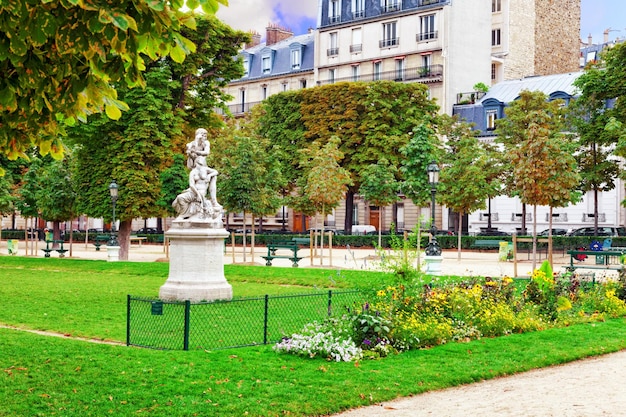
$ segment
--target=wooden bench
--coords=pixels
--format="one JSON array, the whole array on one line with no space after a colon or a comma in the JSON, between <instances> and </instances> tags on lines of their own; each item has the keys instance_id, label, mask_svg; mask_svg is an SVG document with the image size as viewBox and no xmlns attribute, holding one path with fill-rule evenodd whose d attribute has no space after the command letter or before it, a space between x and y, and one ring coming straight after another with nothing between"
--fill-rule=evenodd
<instances>
[{"instance_id":1,"label":"wooden bench","mask_svg":"<svg viewBox=\"0 0 626 417\"><path fill-rule=\"evenodd\" d=\"M106 235L97 235L94 240L94 243L93 243L96 248L96 251L99 251L101 246L104 244L105 244L110 240L110 236Z\"/></svg>"},{"instance_id":2,"label":"wooden bench","mask_svg":"<svg viewBox=\"0 0 626 417\"><path fill-rule=\"evenodd\" d=\"M272 266L272 260L277 258L290 259L293 267L298 267L298 261L302 259L302 257L297 257L299 248L298 242L293 241L280 242L272 243L268 243L267 246L268 251L267 256L262 256L262 258L266 260L266 266ZM291 251L293 253L290 255L276 255L276 251L280 249L286 249Z\"/></svg>"},{"instance_id":3,"label":"wooden bench","mask_svg":"<svg viewBox=\"0 0 626 417\"><path fill-rule=\"evenodd\" d=\"M621 258L626 252L622 251L610 250L595 251L587 250L570 250L566 252L570 255L570 264L566 268L571 271L575 271L577 269L593 269L616 270L620 270L625 266L622 263ZM595 264L581 263L588 257L594 257L595 261ZM584 260L577 261L582 258ZM578 263L574 263L575 259Z\"/></svg>"},{"instance_id":4,"label":"wooden bench","mask_svg":"<svg viewBox=\"0 0 626 417\"><path fill-rule=\"evenodd\" d=\"M147 240L147 237L141 236L129 236L130 244L131 244L134 242L138 242L139 246L142 246L142 242L145 240Z\"/></svg>"},{"instance_id":5,"label":"wooden bench","mask_svg":"<svg viewBox=\"0 0 626 417\"><path fill-rule=\"evenodd\" d=\"M500 243L503 242L507 242L502 240L488 239L479 239L474 241L474 242L470 247L470 248L482 250L483 249L499 249L500 247Z\"/></svg>"},{"instance_id":6,"label":"wooden bench","mask_svg":"<svg viewBox=\"0 0 626 417\"><path fill-rule=\"evenodd\" d=\"M46 248L41 250L45 252L45 258L50 257L50 253L53 251L57 251L59 253L59 257L63 258L68 250L63 248L64 240L46 240ZM56 244L60 245L59 246L58 248L54 248L55 243Z\"/></svg>"}]
</instances>

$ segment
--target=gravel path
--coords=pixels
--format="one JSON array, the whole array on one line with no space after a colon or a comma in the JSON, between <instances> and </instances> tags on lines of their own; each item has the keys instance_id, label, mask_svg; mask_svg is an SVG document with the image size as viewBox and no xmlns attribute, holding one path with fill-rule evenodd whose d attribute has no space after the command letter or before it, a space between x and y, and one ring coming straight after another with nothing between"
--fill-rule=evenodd
<instances>
[{"instance_id":1,"label":"gravel path","mask_svg":"<svg viewBox=\"0 0 626 417\"><path fill-rule=\"evenodd\" d=\"M358 409L336 415L336 417L419 417L423 416L452 417L479 416L483 417L544 416L565 417L626 416L626 349L619 352L586 359L557 366L535 370L512 376L504 377L440 391L434 391L373 406Z\"/></svg>"}]
</instances>

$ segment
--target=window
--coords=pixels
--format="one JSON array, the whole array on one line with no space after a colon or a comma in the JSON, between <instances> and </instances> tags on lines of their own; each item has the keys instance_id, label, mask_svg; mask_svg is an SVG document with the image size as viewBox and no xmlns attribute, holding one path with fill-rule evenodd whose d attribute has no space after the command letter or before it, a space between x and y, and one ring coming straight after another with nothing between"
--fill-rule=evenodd
<instances>
[{"instance_id":1,"label":"window","mask_svg":"<svg viewBox=\"0 0 626 417\"><path fill-rule=\"evenodd\" d=\"M337 23L341 21L340 14L340 1L338 0L330 0L329 5L329 17L330 23Z\"/></svg>"},{"instance_id":2,"label":"window","mask_svg":"<svg viewBox=\"0 0 626 417\"><path fill-rule=\"evenodd\" d=\"M492 13L501 12L501 0L492 0Z\"/></svg>"},{"instance_id":3,"label":"window","mask_svg":"<svg viewBox=\"0 0 626 417\"><path fill-rule=\"evenodd\" d=\"M282 91L284 92L288 90L288 82L283 82L282 85Z\"/></svg>"},{"instance_id":4,"label":"window","mask_svg":"<svg viewBox=\"0 0 626 417\"><path fill-rule=\"evenodd\" d=\"M381 80L382 78L382 60L381 62L380 60L373 63L373 79L374 81Z\"/></svg>"},{"instance_id":5,"label":"window","mask_svg":"<svg viewBox=\"0 0 626 417\"><path fill-rule=\"evenodd\" d=\"M405 64L404 58L400 59L396 59L395 62L395 81L400 81L404 80Z\"/></svg>"},{"instance_id":6,"label":"window","mask_svg":"<svg viewBox=\"0 0 626 417\"><path fill-rule=\"evenodd\" d=\"M292 49L291 52L291 64L292 70L295 70L300 69L301 65L301 50L299 49Z\"/></svg>"},{"instance_id":7,"label":"window","mask_svg":"<svg viewBox=\"0 0 626 417\"><path fill-rule=\"evenodd\" d=\"M263 56L262 59L262 70L263 74L269 74L271 71L271 60L270 56Z\"/></svg>"},{"instance_id":8,"label":"window","mask_svg":"<svg viewBox=\"0 0 626 417\"><path fill-rule=\"evenodd\" d=\"M262 91L262 100L265 100L267 98L268 94L268 89L267 85L264 85L261 87Z\"/></svg>"},{"instance_id":9,"label":"window","mask_svg":"<svg viewBox=\"0 0 626 417\"><path fill-rule=\"evenodd\" d=\"M360 75L360 65L353 65L352 68L352 81L359 81Z\"/></svg>"},{"instance_id":10,"label":"window","mask_svg":"<svg viewBox=\"0 0 626 417\"><path fill-rule=\"evenodd\" d=\"M250 62L248 57L244 57L243 62L244 73L244 77L246 77L249 75L250 63Z\"/></svg>"},{"instance_id":11,"label":"window","mask_svg":"<svg viewBox=\"0 0 626 417\"><path fill-rule=\"evenodd\" d=\"M336 78L336 69L329 69L328 74L328 79L329 83L334 83Z\"/></svg>"},{"instance_id":12,"label":"window","mask_svg":"<svg viewBox=\"0 0 626 417\"><path fill-rule=\"evenodd\" d=\"M380 43L381 48L389 47L398 45L398 38L396 37L397 33L397 22L390 22L388 23L383 23L383 39Z\"/></svg>"},{"instance_id":13,"label":"window","mask_svg":"<svg viewBox=\"0 0 626 417\"><path fill-rule=\"evenodd\" d=\"M353 53L357 53L362 51L362 32L361 28L355 28L357 29L352 29L352 42L350 48L350 52Z\"/></svg>"},{"instance_id":14,"label":"window","mask_svg":"<svg viewBox=\"0 0 626 417\"><path fill-rule=\"evenodd\" d=\"M492 46L497 46L501 45L501 29L496 29L492 30Z\"/></svg>"},{"instance_id":15,"label":"window","mask_svg":"<svg viewBox=\"0 0 626 417\"><path fill-rule=\"evenodd\" d=\"M301 79L300 82L300 87L301 89L305 89L307 86L307 80L305 79Z\"/></svg>"},{"instance_id":16,"label":"window","mask_svg":"<svg viewBox=\"0 0 626 417\"><path fill-rule=\"evenodd\" d=\"M352 0L352 7L351 7L353 18L361 18L365 17L365 0Z\"/></svg>"},{"instance_id":17,"label":"window","mask_svg":"<svg viewBox=\"0 0 626 417\"><path fill-rule=\"evenodd\" d=\"M331 32L333 33L329 33L329 44L330 46L327 52L328 57L329 56L334 56L338 55L338 36L337 32Z\"/></svg>"},{"instance_id":18,"label":"window","mask_svg":"<svg viewBox=\"0 0 626 417\"><path fill-rule=\"evenodd\" d=\"M240 111L241 113L245 112L245 107L246 93L245 89L241 89L240 92Z\"/></svg>"},{"instance_id":19,"label":"window","mask_svg":"<svg viewBox=\"0 0 626 417\"><path fill-rule=\"evenodd\" d=\"M491 66L491 80L496 80L497 78L497 67L495 63L492 63Z\"/></svg>"},{"instance_id":20,"label":"window","mask_svg":"<svg viewBox=\"0 0 626 417\"><path fill-rule=\"evenodd\" d=\"M424 54L426 55L422 55L422 66L420 69L420 75L425 77L430 75L432 62L432 55L430 54Z\"/></svg>"},{"instance_id":21,"label":"window","mask_svg":"<svg viewBox=\"0 0 626 417\"><path fill-rule=\"evenodd\" d=\"M437 33L435 29L435 14L429 15L420 17L420 24L419 41L422 41L432 39L437 39Z\"/></svg>"},{"instance_id":22,"label":"window","mask_svg":"<svg viewBox=\"0 0 626 417\"><path fill-rule=\"evenodd\" d=\"M496 126L495 126L497 118L497 110L489 110L486 112L487 124L487 131L491 131L495 130Z\"/></svg>"}]
</instances>

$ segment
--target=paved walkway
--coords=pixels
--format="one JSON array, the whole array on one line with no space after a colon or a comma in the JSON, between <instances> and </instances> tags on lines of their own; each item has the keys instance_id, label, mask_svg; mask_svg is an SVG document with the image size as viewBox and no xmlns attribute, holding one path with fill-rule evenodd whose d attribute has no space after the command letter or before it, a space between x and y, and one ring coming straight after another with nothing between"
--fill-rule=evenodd
<instances>
[{"instance_id":1,"label":"paved walkway","mask_svg":"<svg viewBox=\"0 0 626 417\"><path fill-rule=\"evenodd\" d=\"M443 252L443 261L441 265L441 274L446 275L475 276L515 276L515 264L511 261L499 261L497 251L462 251L460 259L457 250L448 250ZM328 248L312 250L304 248L299 251L299 255L304 257L299 263L301 267L318 267L343 269L372 270L379 269L378 253L373 249L348 249L341 247L332 249L332 254ZM224 260L225 264L248 264L265 265L265 260L261 257L267 253L267 249L263 246L255 247L254 256L248 246L244 260L243 248L240 246L233 248L227 245ZM160 261L167 261L169 255L163 245L145 244L132 244L129 251L129 261L141 261L145 262ZM83 259L94 259L107 260L107 253L104 247L97 251L92 243L76 242L71 245L64 246L71 251L65 253L67 257ZM517 277L529 277L532 271L532 262L528 253L518 253ZM27 253L24 241L19 241L19 255L36 254L35 256L43 257L45 244L38 242L37 247ZM569 256L558 250L553 256L555 271L569 264ZM284 259L276 259L272 261L274 267L291 267L291 261ZM0 254L7 254L7 241L0 241ZM596 276L600 278L604 274L615 274L615 271L596 271ZM544 253L537 262L537 268L545 257ZM51 257L58 257L57 252L52 252ZM592 260L585 261L591 264Z\"/></svg>"}]
</instances>

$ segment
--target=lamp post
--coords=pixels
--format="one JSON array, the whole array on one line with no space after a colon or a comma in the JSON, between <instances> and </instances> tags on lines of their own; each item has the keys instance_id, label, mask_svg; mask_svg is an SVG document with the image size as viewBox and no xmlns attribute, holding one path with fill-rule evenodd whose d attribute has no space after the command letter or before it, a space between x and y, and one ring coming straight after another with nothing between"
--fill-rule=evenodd
<instances>
[{"instance_id":1,"label":"lamp post","mask_svg":"<svg viewBox=\"0 0 626 417\"><path fill-rule=\"evenodd\" d=\"M429 243L424 251L427 256L440 256L442 252L440 247L437 242L436 237L436 233L437 229L435 225L435 202L436 190L439 180L439 176L440 170L437 164L433 161L428 165L427 170L429 182L431 189L431 224L430 233L431 235Z\"/></svg>"},{"instance_id":2,"label":"lamp post","mask_svg":"<svg viewBox=\"0 0 626 417\"><path fill-rule=\"evenodd\" d=\"M116 223L115 214L116 203L118 196L118 185L114 179L109 186L109 188L112 204L112 215L111 234L110 239L107 246L113 246L118 247L119 245L117 238L116 228L115 223Z\"/></svg>"}]
</instances>

